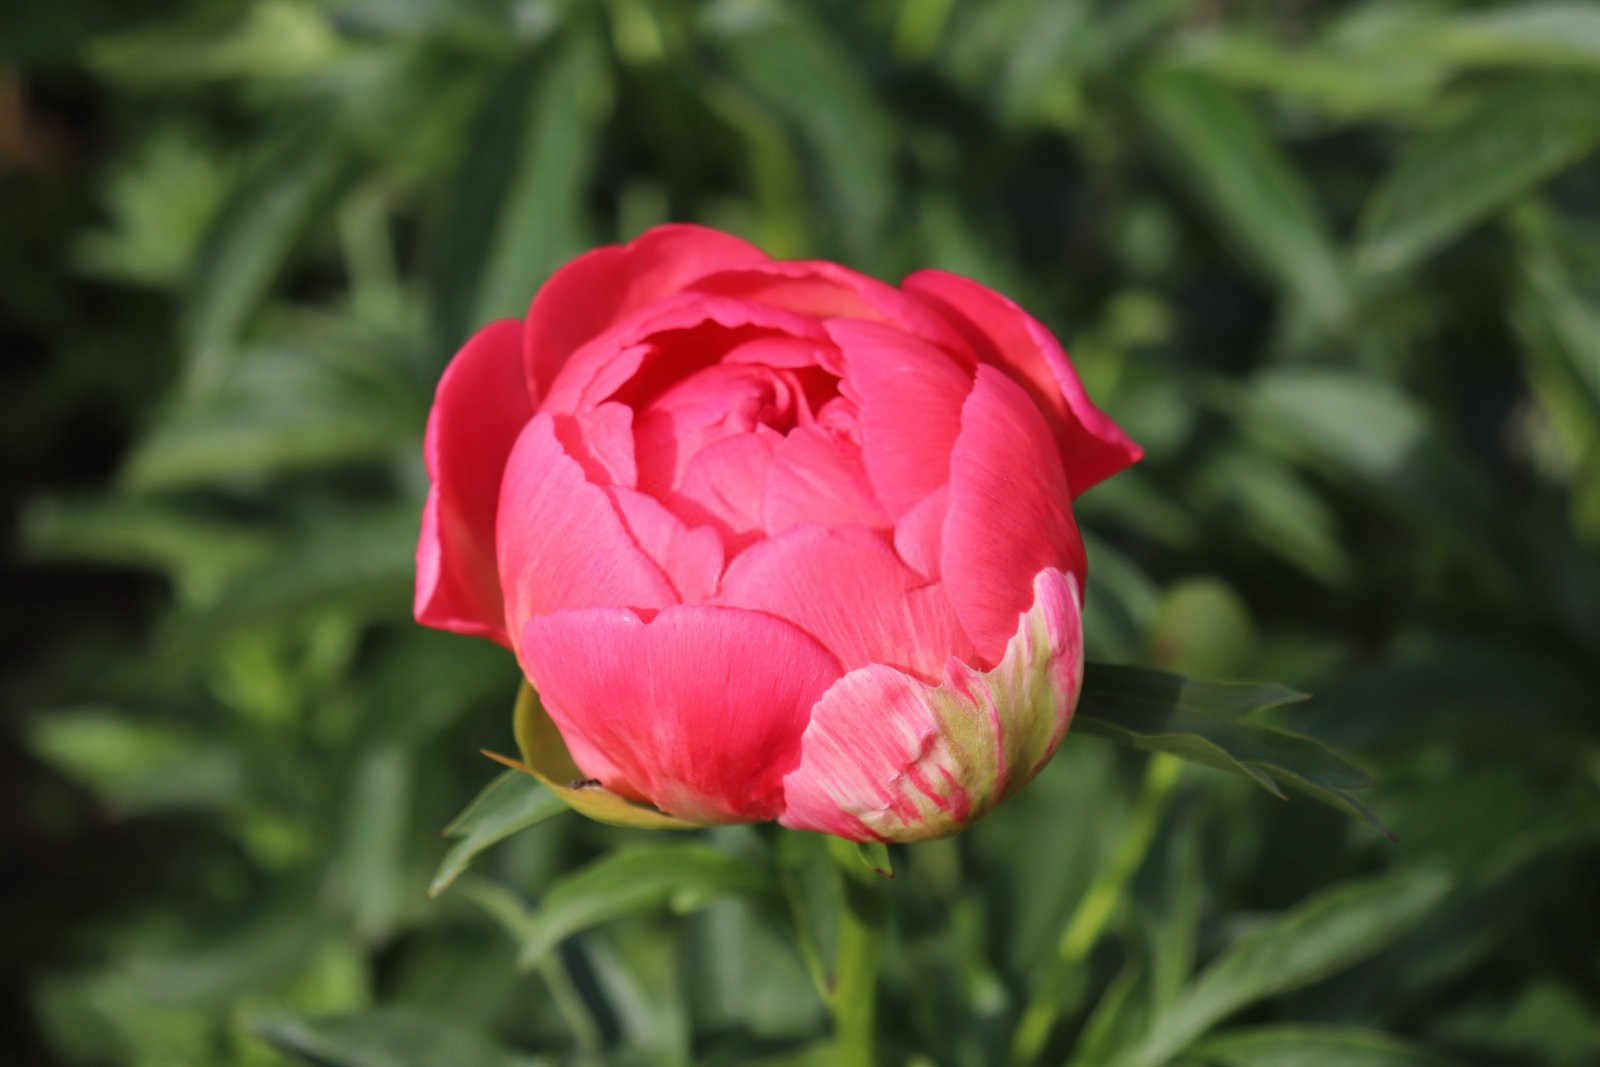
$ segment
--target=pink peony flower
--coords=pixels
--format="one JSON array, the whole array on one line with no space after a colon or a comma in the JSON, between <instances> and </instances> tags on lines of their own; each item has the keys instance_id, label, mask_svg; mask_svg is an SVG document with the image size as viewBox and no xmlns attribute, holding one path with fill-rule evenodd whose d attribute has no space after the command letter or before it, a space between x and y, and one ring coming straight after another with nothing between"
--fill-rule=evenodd
<instances>
[{"instance_id":1,"label":"pink peony flower","mask_svg":"<svg viewBox=\"0 0 1600 1067\"><path fill-rule=\"evenodd\" d=\"M892 287L829 262L773 260L740 239L706 228L673 224L580 256L559 270L535 297L525 319L490 323L463 346L441 379L425 437L430 489L419 542L415 613L422 624L490 638L511 647L581 772L615 795L692 823L768 820L858 840L913 840L955 831L1028 781L1066 734L1081 683L1084 551L1071 511L1072 497L1138 459L1141 451L1091 402L1052 334L1005 297L962 277L927 269Z\"/></svg>"}]
</instances>

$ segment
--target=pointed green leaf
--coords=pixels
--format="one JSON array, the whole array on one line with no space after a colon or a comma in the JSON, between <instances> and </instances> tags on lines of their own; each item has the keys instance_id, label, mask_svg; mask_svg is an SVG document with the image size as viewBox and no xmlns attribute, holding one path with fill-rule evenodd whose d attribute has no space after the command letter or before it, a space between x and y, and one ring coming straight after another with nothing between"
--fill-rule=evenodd
<instances>
[{"instance_id":1,"label":"pointed green leaf","mask_svg":"<svg viewBox=\"0 0 1600 1067\"><path fill-rule=\"evenodd\" d=\"M1530 76L1498 90L1464 117L1414 142L1400 163L1375 190L1363 214L1358 262L1371 271L1394 270L1412 265L1600 146L1600 77L1582 74Z\"/></svg>"},{"instance_id":2,"label":"pointed green leaf","mask_svg":"<svg viewBox=\"0 0 1600 1067\"><path fill-rule=\"evenodd\" d=\"M523 927L520 963L529 968L566 937L620 916L668 905L681 912L697 909L716 897L739 893L767 893L776 888L772 872L764 866L699 843L625 847L555 882Z\"/></svg>"},{"instance_id":3,"label":"pointed green leaf","mask_svg":"<svg viewBox=\"0 0 1600 1067\"><path fill-rule=\"evenodd\" d=\"M531 776L519 771L508 770L493 780L443 831L446 837L458 839L446 854L428 890L429 896L436 896L455 881L477 855L505 838L570 809L563 800Z\"/></svg>"},{"instance_id":4,"label":"pointed green leaf","mask_svg":"<svg viewBox=\"0 0 1600 1067\"><path fill-rule=\"evenodd\" d=\"M1180 173L1237 243L1264 270L1327 322L1341 319L1350 304L1346 278L1310 189L1245 100L1219 81L1198 72L1173 69L1147 75L1140 81L1138 98L1143 115L1171 148Z\"/></svg>"},{"instance_id":5,"label":"pointed green leaf","mask_svg":"<svg viewBox=\"0 0 1600 1067\"><path fill-rule=\"evenodd\" d=\"M1154 1022L1140 1043L1115 1060L1116 1067L1156 1067L1167 1062L1217 1022L1250 1003L1306 985L1352 965L1382 949L1433 912L1451 890L1451 879L1439 869L1418 867L1327 890L1246 935L1214 961Z\"/></svg>"},{"instance_id":6,"label":"pointed green leaf","mask_svg":"<svg viewBox=\"0 0 1600 1067\"><path fill-rule=\"evenodd\" d=\"M248 319L264 299L314 215L343 174L350 150L341 131L331 123L317 122L293 130L234 191L223 206L199 250L185 307L184 336L189 362L189 385L202 394L224 381L232 351Z\"/></svg>"},{"instance_id":7,"label":"pointed green leaf","mask_svg":"<svg viewBox=\"0 0 1600 1067\"><path fill-rule=\"evenodd\" d=\"M1194 1047L1189 1053L1199 1062L1216 1067L1447 1067L1452 1062L1415 1045L1379 1031L1356 1026L1299 1024L1287 1024L1246 1028L1218 1034Z\"/></svg>"},{"instance_id":8,"label":"pointed green leaf","mask_svg":"<svg viewBox=\"0 0 1600 1067\"><path fill-rule=\"evenodd\" d=\"M403 1008L386 1008L333 1017L317 1018L287 1015L269 1019L256 1026L260 1036L279 1049L325 1067L453 1067L470 1064L474 1067L533 1067L538 1061L508 1051L486 1034L446 1020Z\"/></svg>"}]
</instances>

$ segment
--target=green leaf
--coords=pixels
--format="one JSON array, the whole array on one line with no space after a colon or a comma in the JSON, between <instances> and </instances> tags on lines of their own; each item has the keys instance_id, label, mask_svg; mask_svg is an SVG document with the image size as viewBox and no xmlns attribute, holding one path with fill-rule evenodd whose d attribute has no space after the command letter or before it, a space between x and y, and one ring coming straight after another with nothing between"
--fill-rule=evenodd
<instances>
[{"instance_id":1,"label":"green leaf","mask_svg":"<svg viewBox=\"0 0 1600 1067\"><path fill-rule=\"evenodd\" d=\"M520 688L514 712L514 732L522 758L521 763L493 753L485 753L505 765L534 776L570 807L591 818L610 825L657 829L694 829L700 825L667 814L649 806L629 800L608 790L596 780L587 778L574 762L558 729L543 708L535 691L525 681Z\"/></svg>"},{"instance_id":2,"label":"green leaf","mask_svg":"<svg viewBox=\"0 0 1600 1067\"><path fill-rule=\"evenodd\" d=\"M541 283L561 263L583 250L588 241L584 198L599 125L609 107L609 77L600 48L588 34L574 32L509 69L480 114L473 143L461 160L433 273L435 331L440 342L454 347L473 330L496 318L522 315Z\"/></svg>"},{"instance_id":3,"label":"green leaf","mask_svg":"<svg viewBox=\"0 0 1600 1067\"><path fill-rule=\"evenodd\" d=\"M494 1042L490 1036L411 1009L386 1008L329 1018L312 1018L289 1015L264 1020L256 1028L260 1036L281 1050L325 1067L463 1067L530 1067L543 1061L516 1055Z\"/></svg>"},{"instance_id":4,"label":"green leaf","mask_svg":"<svg viewBox=\"0 0 1600 1067\"><path fill-rule=\"evenodd\" d=\"M247 793L247 771L240 752L219 740L206 739L166 724L137 720L103 710L84 710L46 714L29 723L28 746L37 756L95 792L116 814L131 815L159 810L206 808L227 810L242 801Z\"/></svg>"},{"instance_id":5,"label":"green leaf","mask_svg":"<svg viewBox=\"0 0 1600 1067\"><path fill-rule=\"evenodd\" d=\"M1345 315L1350 301L1345 274L1309 186L1277 146L1274 138L1244 100L1224 84L1199 72L1170 69L1148 74L1138 82L1138 99L1143 116L1171 148L1180 174L1232 238L1269 274L1324 321L1335 322Z\"/></svg>"},{"instance_id":6,"label":"green leaf","mask_svg":"<svg viewBox=\"0 0 1600 1067\"><path fill-rule=\"evenodd\" d=\"M505 838L569 810L565 802L535 779L519 771L508 770L493 780L443 831L445 837L458 839L446 854L428 890L429 896L436 896L453 883L477 855Z\"/></svg>"},{"instance_id":7,"label":"green leaf","mask_svg":"<svg viewBox=\"0 0 1600 1067\"><path fill-rule=\"evenodd\" d=\"M185 602L209 603L229 579L270 556L276 541L271 534L247 523L205 517L171 504L103 497L44 498L33 501L22 514L22 541L30 558L50 560L88 560L159 569L173 577Z\"/></svg>"},{"instance_id":8,"label":"green leaf","mask_svg":"<svg viewBox=\"0 0 1600 1067\"><path fill-rule=\"evenodd\" d=\"M555 882L521 930L520 965L530 967L566 937L620 916L668 905L680 912L695 910L716 897L744 893L770 893L776 888L772 871L758 863L697 843L625 847Z\"/></svg>"},{"instance_id":9,"label":"green leaf","mask_svg":"<svg viewBox=\"0 0 1600 1067\"><path fill-rule=\"evenodd\" d=\"M246 323L276 281L300 237L344 173L349 152L344 136L330 122L310 121L289 133L228 197L201 246L195 262L185 306L183 337L189 363L188 385L201 394L215 388L225 377L234 347Z\"/></svg>"},{"instance_id":10,"label":"green leaf","mask_svg":"<svg viewBox=\"0 0 1600 1067\"><path fill-rule=\"evenodd\" d=\"M1141 1042L1114 1061L1117 1067L1156 1067L1169 1061L1214 1024L1250 1003L1312 983L1373 955L1433 912L1451 890L1451 879L1438 868L1418 867L1327 890L1250 932L1216 959L1153 1023Z\"/></svg>"},{"instance_id":11,"label":"green leaf","mask_svg":"<svg viewBox=\"0 0 1600 1067\"><path fill-rule=\"evenodd\" d=\"M894 196L894 155L898 127L862 75L861 68L825 24L809 16L806 5L769 2L747 4L741 12L732 5L714 5L708 19L721 34L720 46L741 83L750 87L797 128L815 155L822 193L831 203L838 221L837 240L863 260L876 253Z\"/></svg>"},{"instance_id":12,"label":"green leaf","mask_svg":"<svg viewBox=\"0 0 1600 1067\"><path fill-rule=\"evenodd\" d=\"M1282 799L1284 785L1358 816L1382 828L1370 811L1348 791L1371 784L1365 775L1320 742L1306 736L1243 720L1250 713L1305 699L1305 695L1276 684L1201 682L1170 673L1090 662L1086 667L1074 728L1105 736L1147 751L1172 753L1184 759L1243 775Z\"/></svg>"},{"instance_id":13,"label":"green leaf","mask_svg":"<svg viewBox=\"0 0 1600 1067\"><path fill-rule=\"evenodd\" d=\"M895 873L887 844L880 842L854 842L839 838L830 838L828 842L832 856L853 876L869 876L873 878L893 878Z\"/></svg>"},{"instance_id":14,"label":"green leaf","mask_svg":"<svg viewBox=\"0 0 1600 1067\"><path fill-rule=\"evenodd\" d=\"M1524 64L1543 67L1566 66L1600 68L1600 8L1592 3L1567 0L1547 0L1543 2L1500 4L1484 10L1463 13L1434 27L1420 45L1456 60L1491 65Z\"/></svg>"},{"instance_id":15,"label":"green leaf","mask_svg":"<svg viewBox=\"0 0 1600 1067\"><path fill-rule=\"evenodd\" d=\"M1218 1067L1448 1067L1449 1061L1413 1044L1381 1032L1357 1026L1296 1024L1285 1024L1234 1030L1211 1037L1190 1050L1190 1055L1201 1062Z\"/></svg>"},{"instance_id":16,"label":"green leaf","mask_svg":"<svg viewBox=\"0 0 1600 1067\"><path fill-rule=\"evenodd\" d=\"M1527 77L1497 90L1465 116L1414 142L1396 168L1380 183L1364 209L1357 262L1365 271L1389 271L1411 266L1590 152L1600 141L1600 77L1572 74Z\"/></svg>"},{"instance_id":17,"label":"green leaf","mask_svg":"<svg viewBox=\"0 0 1600 1067\"><path fill-rule=\"evenodd\" d=\"M390 382L346 373L301 350L256 349L234 355L234 365L226 383L191 397L167 412L142 438L126 460L122 473L123 485L136 492L166 491L237 479L261 479L298 471L384 457L415 449L426 417L416 396L396 389Z\"/></svg>"}]
</instances>

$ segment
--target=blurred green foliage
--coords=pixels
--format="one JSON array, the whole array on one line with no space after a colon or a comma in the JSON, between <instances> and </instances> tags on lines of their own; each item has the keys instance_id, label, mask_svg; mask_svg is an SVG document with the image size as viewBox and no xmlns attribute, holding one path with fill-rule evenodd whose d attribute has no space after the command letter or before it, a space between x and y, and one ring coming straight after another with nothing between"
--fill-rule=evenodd
<instances>
[{"instance_id":1,"label":"blurred green foliage","mask_svg":"<svg viewBox=\"0 0 1600 1067\"><path fill-rule=\"evenodd\" d=\"M1003 1063L1027 1011L1047 1062L1210 1065L1589 1064L1600 1054L1600 222L1600 6L1581 2L1150 0L570 0L288 0L119 4L59 0L7 6L0 29L0 280L7 541L5 937L12 1062L136 1065L826 1062L827 1007L812 983L835 951L813 843L747 827L668 837L600 828L503 783L443 839L439 831L496 773L478 748L511 749L512 657L490 644L420 630L408 621L423 421L436 375L476 323L520 311L543 276L572 253L672 217L724 226L779 254L833 257L890 280L926 264L968 273L1011 294L1059 331L1096 398L1148 449L1148 459L1079 502L1092 557L1087 635L1094 658L1288 683L1317 695L1262 715L1350 751L1379 783L1363 797L1399 841L1338 813L1074 732L1043 777L965 836L894 850L893 927L880 1009L886 1063Z\"/></svg>"}]
</instances>

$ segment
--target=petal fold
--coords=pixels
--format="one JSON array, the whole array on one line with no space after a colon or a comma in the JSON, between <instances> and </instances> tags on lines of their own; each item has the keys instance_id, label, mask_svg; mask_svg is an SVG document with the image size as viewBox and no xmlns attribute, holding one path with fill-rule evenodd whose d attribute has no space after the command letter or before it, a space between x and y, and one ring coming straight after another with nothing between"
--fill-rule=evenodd
<instances>
[{"instance_id":1,"label":"petal fold","mask_svg":"<svg viewBox=\"0 0 1600 1067\"><path fill-rule=\"evenodd\" d=\"M530 421L517 440L506 466L499 501L497 529L499 571L505 594L506 627L513 640L530 618L558 611L606 605L654 610L678 602L677 594L664 574L645 554L627 529L604 489L588 482L579 463L560 446L551 416L543 413Z\"/></svg>"},{"instance_id":2,"label":"petal fold","mask_svg":"<svg viewBox=\"0 0 1600 1067\"><path fill-rule=\"evenodd\" d=\"M949 657L970 657L974 652L942 588L927 583L897 558L883 535L860 527L826 527L810 525L797 527L777 537L754 544L733 560L723 578L718 602L765 612L792 622L832 651L847 670L873 663L885 664L928 678L938 677Z\"/></svg>"},{"instance_id":3,"label":"petal fold","mask_svg":"<svg viewBox=\"0 0 1600 1067\"><path fill-rule=\"evenodd\" d=\"M968 278L931 268L913 273L902 282L902 289L945 313L985 362L1005 368L1048 417L1074 497L1139 459L1144 453L1114 422L1091 402L1072 364L1052 333L1010 299Z\"/></svg>"},{"instance_id":4,"label":"petal fold","mask_svg":"<svg viewBox=\"0 0 1600 1067\"><path fill-rule=\"evenodd\" d=\"M960 430L962 406L972 386L972 376L943 351L929 343L881 324L850 320L834 320L827 323L828 332L845 356L847 394L857 402L864 464L880 502L895 519L946 482L950 451Z\"/></svg>"},{"instance_id":5,"label":"petal fold","mask_svg":"<svg viewBox=\"0 0 1600 1067\"><path fill-rule=\"evenodd\" d=\"M944 685L930 685L886 666L871 665L847 673L821 697L802 738L800 764L785 777L782 825L865 841L911 841L940 836L957 831L1030 780L1054 752L1068 729L1081 687L1083 667L1080 603L1076 578L1049 567L1035 576L1033 606L1021 616L1000 664L984 673L952 660Z\"/></svg>"}]
</instances>

